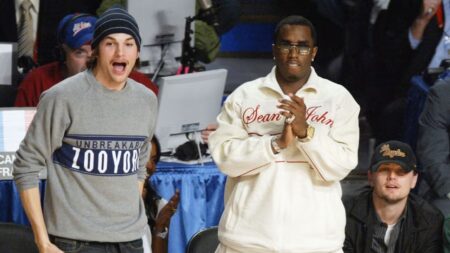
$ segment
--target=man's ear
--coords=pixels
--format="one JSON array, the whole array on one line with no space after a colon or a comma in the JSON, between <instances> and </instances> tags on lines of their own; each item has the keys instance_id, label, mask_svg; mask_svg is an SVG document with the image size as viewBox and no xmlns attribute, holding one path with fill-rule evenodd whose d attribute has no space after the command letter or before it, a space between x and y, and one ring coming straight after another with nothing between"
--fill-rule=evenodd
<instances>
[{"instance_id":1,"label":"man's ear","mask_svg":"<svg viewBox=\"0 0 450 253\"><path fill-rule=\"evenodd\" d=\"M276 60L276 48L275 44L272 44L272 52L273 60Z\"/></svg>"},{"instance_id":2,"label":"man's ear","mask_svg":"<svg viewBox=\"0 0 450 253\"><path fill-rule=\"evenodd\" d=\"M312 63L313 62L315 58L318 51L318 47L316 46L315 45L312 49L312 54L311 52L312 56L311 54Z\"/></svg>"},{"instance_id":3,"label":"man's ear","mask_svg":"<svg viewBox=\"0 0 450 253\"><path fill-rule=\"evenodd\" d=\"M412 172L414 173L411 184L411 189L414 189L417 183L418 177L418 172L414 172L416 171Z\"/></svg>"},{"instance_id":4,"label":"man's ear","mask_svg":"<svg viewBox=\"0 0 450 253\"><path fill-rule=\"evenodd\" d=\"M367 174L368 178L368 182L371 187L373 187L374 183L373 182L374 178L373 180L374 175L373 174L369 169Z\"/></svg>"}]
</instances>

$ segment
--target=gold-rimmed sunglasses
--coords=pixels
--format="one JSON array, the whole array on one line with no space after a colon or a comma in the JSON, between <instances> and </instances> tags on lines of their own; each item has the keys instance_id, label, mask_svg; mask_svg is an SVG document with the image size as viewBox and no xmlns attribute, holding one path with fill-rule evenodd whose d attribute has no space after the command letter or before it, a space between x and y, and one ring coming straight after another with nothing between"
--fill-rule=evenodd
<instances>
[{"instance_id":1,"label":"gold-rimmed sunglasses","mask_svg":"<svg viewBox=\"0 0 450 253\"><path fill-rule=\"evenodd\" d=\"M286 43L280 43L278 44L272 44L275 46L279 49L281 53L286 54L287 54L292 50L290 49L295 49L295 52L301 55L309 55L311 51L311 47L310 47L306 45L294 45Z\"/></svg>"}]
</instances>

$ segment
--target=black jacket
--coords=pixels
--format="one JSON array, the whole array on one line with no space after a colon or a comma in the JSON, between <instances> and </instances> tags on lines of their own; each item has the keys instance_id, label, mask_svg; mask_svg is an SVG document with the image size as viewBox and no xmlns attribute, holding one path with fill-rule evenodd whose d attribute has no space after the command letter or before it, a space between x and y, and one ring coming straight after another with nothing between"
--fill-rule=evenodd
<instances>
[{"instance_id":1,"label":"black jacket","mask_svg":"<svg viewBox=\"0 0 450 253\"><path fill-rule=\"evenodd\" d=\"M386 65L393 75L398 75L402 78L400 85L406 86L405 88L409 87L411 77L418 74L427 69L428 65L434 56L435 50L442 36L443 29L438 26L436 15L432 18L424 31L422 41L415 50L411 49L408 35L410 28L416 17L420 14L422 6L422 1L418 0L398 0L392 1L387 12L386 17L387 28L384 32L382 45L385 51L383 57Z\"/></svg>"},{"instance_id":2,"label":"black jacket","mask_svg":"<svg viewBox=\"0 0 450 253\"><path fill-rule=\"evenodd\" d=\"M443 216L438 210L416 195L410 193L407 204L406 220L398 238L395 252L402 253L442 253L442 236ZM344 253L371 253L370 247L372 240L373 230L373 226L375 218L372 202L372 190L363 193L354 199L346 203L347 220L346 229L346 236L344 244Z\"/></svg>"},{"instance_id":3,"label":"black jacket","mask_svg":"<svg viewBox=\"0 0 450 253\"><path fill-rule=\"evenodd\" d=\"M17 42L17 30L15 10L15 1L13 0L1 0L0 3L0 42Z\"/></svg>"}]
</instances>

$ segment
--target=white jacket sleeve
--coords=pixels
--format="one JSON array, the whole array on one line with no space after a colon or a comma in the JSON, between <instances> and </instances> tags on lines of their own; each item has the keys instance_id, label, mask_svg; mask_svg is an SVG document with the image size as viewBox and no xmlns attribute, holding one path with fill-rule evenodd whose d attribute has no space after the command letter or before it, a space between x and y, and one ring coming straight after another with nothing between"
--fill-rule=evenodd
<instances>
[{"instance_id":1,"label":"white jacket sleeve","mask_svg":"<svg viewBox=\"0 0 450 253\"><path fill-rule=\"evenodd\" d=\"M219 126L217 130L209 136L209 145L214 161L223 173L231 177L245 176L258 174L262 170L266 168L275 158L271 148L271 136L250 136L244 128L240 115L240 107L228 99L224 105L221 112L217 118Z\"/></svg>"},{"instance_id":2,"label":"white jacket sleeve","mask_svg":"<svg viewBox=\"0 0 450 253\"><path fill-rule=\"evenodd\" d=\"M349 95L343 96L336 110L335 119L334 123L329 132L321 131L317 131L312 139L308 142L297 142L297 146L302 152L312 168L317 171L321 178L325 181L339 181L348 175L350 171L356 167L358 162L359 128L359 106L353 98L346 92Z\"/></svg>"}]
</instances>

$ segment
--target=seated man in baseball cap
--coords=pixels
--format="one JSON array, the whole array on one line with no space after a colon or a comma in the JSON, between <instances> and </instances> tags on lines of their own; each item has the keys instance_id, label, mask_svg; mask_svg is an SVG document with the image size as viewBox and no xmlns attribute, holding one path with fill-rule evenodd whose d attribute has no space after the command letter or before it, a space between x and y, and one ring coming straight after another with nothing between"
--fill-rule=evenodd
<instances>
[{"instance_id":1,"label":"seated man in baseball cap","mask_svg":"<svg viewBox=\"0 0 450 253\"><path fill-rule=\"evenodd\" d=\"M89 14L79 13L66 15L60 22L58 26L57 33L58 52L59 56L57 61L44 65L32 70L24 79L20 84L14 105L17 107L37 107L41 93L68 77L72 76L86 69L86 63L90 58L92 53L91 48L91 44L94 32L94 28L97 18ZM152 83L145 75L136 71L132 71L129 77L151 89L156 95L157 91L157 86Z\"/></svg>"},{"instance_id":2,"label":"seated man in baseball cap","mask_svg":"<svg viewBox=\"0 0 450 253\"><path fill-rule=\"evenodd\" d=\"M416 158L409 144L397 141L388 141L376 147L368 174L369 183L372 188L351 200L346 207L347 216L346 233L344 248L344 253L355 252L361 253L368 252L437 252L442 252L442 233L443 217L440 211L409 191L415 187L418 175L416 165Z\"/></svg>"}]
</instances>

